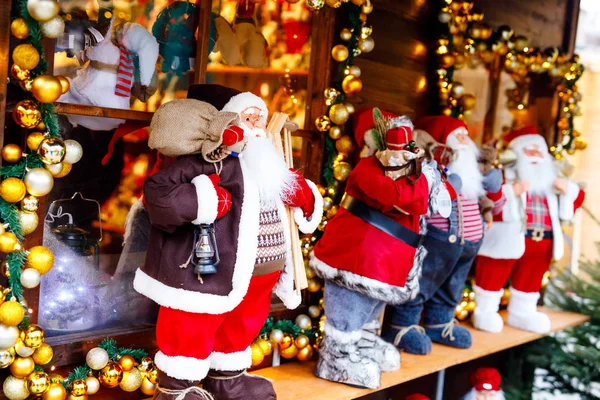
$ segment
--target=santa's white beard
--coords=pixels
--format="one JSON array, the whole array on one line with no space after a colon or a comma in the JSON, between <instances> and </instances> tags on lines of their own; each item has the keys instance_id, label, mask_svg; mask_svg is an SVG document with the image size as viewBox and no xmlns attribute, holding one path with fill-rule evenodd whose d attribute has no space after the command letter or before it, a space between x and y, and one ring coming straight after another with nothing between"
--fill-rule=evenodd
<instances>
[{"instance_id":1,"label":"santa's white beard","mask_svg":"<svg viewBox=\"0 0 600 400\"><path fill-rule=\"evenodd\" d=\"M516 169L519 180L529 182L530 186L529 192L533 194L545 194L552 193L553 189L553 183L557 177L554 165L549 155L545 155L544 158L526 156L522 151L517 151L517 157Z\"/></svg>"},{"instance_id":2,"label":"santa's white beard","mask_svg":"<svg viewBox=\"0 0 600 400\"><path fill-rule=\"evenodd\" d=\"M479 169L478 160L479 150L473 141L469 140L469 144L460 144L454 136L450 135L447 140L447 144L457 155L456 159L448 165L448 169L449 173L456 174L461 178L462 182L461 194L465 197L471 199L476 199L485 194L482 183L483 177Z\"/></svg>"},{"instance_id":3,"label":"santa's white beard","mask_svg":"<svg viewBox=\"0 0 600 400\"><path fill-rule=\"evenodd\" d=\"M476 389L472 388L468 393L461 398L461 400L479 400L477 395L478 393ZM495 399L493 400L504 400L505 398L504 394L502 390L495 392ZM488 393L488 398L490 397ZM479 396L481 397L479 398L483 397L485 396Z\"/></svg>"},{"instance_id":4,"label":"santa's white beard","mask_svg":"<svg viewBox=\"0 0 600 400\"><path fill-rule=\"evenodd\" d=\"M278 152L271 140L268 138L247 135L247 146L242 155L243 160L250 170L259 187L261 202L269 202L278 198L284 201L293 194L297 186L295 174L289 170L282 154Z\"/></svg>"}]
</instances>

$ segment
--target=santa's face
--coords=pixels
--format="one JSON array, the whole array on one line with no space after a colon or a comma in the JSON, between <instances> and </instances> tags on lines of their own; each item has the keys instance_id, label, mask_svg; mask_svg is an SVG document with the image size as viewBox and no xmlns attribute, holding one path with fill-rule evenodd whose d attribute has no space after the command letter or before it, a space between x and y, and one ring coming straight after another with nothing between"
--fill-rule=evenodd
<instances>
[{"instance_id":1,"label":"santa's face","mask_svg":"<svg viewBox=\"0 0 600 400\"><path fill-rule=\"evenodd\" d=\"M481 390L476 392L476 400L497 400L497 391L491 390Z\"/></svg>"},{"instance_id":2,"label":"santa's face","mask_svg":"<svg viewBox=\"0 0 600 400\"><path fill-rule=\"evenodd\" d=\"M517 159L516 169L519 180L529 182L530 186L529 192L537 194L542 194L551 192L553 183L557 176L550 156L546 149L537 144L531 144L520 149L516 149Z\"/></svg>"},{"instance_id":3,"label":"santa's face","mask_svg":"<svg viewBox=\"0 0 600 400\"><path fill-rule=\"evenodd\" d=\"M528 157L531 164L535 164L539 162L545 158L544 152L542 150L538 145L534 144L526 147L523 150L524 155Z\"/></svg>"},{"instance_id":4,"label":"santa's face","mask_svg":"<svg viewBox=\"0 0 600 400\"><path fill-rule=\"evenodd\" d=\"M447 166L450 173L457 174L462 179L462 187L461 194L467 198L472 199L477 199L485 193L482 183L483 178L479 168L478 162L479 150L473 141L469 138L468 133L465 128L459 128L449 135L445 144L453 150L453 161Z\"/></svg>"},{"instance_id":5,"label":"santa's face","mask_svg":"<svg viewBox=\"0 0 600 400\"><path fill-rule=\"evenodd\" d=\"M457 143L463 146L466 146L470 145L471 140L469 137L467 128L461 127L453 131L450 135L455 137Z\"/></svg>"},{"instance_id":6,"label":"santa's face","mask_svg":"<svg viewBox=\"0 0 600 400\"><path fill-rule=\"evenodd\" d=\"M244 127L245 132L256 137L266 137L266 126L264 122L263 117L261 114L261 109L258 107L248 107L240 113L240 118Z\"/></svg>"}]
</instances>

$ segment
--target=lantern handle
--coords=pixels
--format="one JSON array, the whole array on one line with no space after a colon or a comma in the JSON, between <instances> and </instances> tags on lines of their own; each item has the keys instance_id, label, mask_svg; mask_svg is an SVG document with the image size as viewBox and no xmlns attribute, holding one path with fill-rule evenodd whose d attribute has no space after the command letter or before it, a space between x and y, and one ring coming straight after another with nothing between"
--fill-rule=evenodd
<instances>
[{"instance_id":1,"label":"lantern handle","mask_svg":"<svg viewBox=\"0 0 600 400\"><path fill-rule=\"evenodd\" d=\"M100 235L99 242L103 240L103 233L101 215L101 208L100 203L96 200L87 198L80 192L78 191L73 194L71 198L67 198L56 200L51 204L69 201L79 199L83 201L93 202L97 205L98 211L98 226ZM47 214L46 219L50 222L54 222L54 218L58 218L69 214L69 223L73 223L72 215L67 213L62 213L62 207L59 207L58 213L61 215L53 215L50 213Z\"/></svg>"}]
</instances>

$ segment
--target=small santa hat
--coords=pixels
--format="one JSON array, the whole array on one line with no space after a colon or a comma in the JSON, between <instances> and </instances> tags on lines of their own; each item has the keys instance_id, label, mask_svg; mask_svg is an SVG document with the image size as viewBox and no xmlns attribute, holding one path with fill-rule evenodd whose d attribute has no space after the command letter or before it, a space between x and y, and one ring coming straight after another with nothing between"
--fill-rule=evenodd
<instances>
[{"instance_id":1,"label":"small santa hat","mask_svg":"<svg viewBox=\"0 0 600 400\"><path fill-rule=\"evenodd\" d=\"M400 116L380 109L379 111L387 121L388 129L386 136L387 146L390 150L401 150L404 144L408 144L412 140L413 125L409 118L405 116ZM354 135L359 148L362 148L365 144L370 150L375 151L377 147L374 142L370 133L371 129L376 129L374 117L374 108L369 108L357 113L354 119Z\"/></svg>"},{"instance_id":2,"label":"small santa hat","mask_svg":"<svg viewBox=\"0 0 600 400\"><path fill-rule=\"evenodd\" d=\"M429 116L421 118L415 122L415 129L425 130L435 140L440 143L445 144L449 135L456 131L457 129L462 128L468 129L467 125L464 121L448 116L441 115L439 116Z\"/></svg>"},{"instance_id":3,"label":"small santa hat","mask_svg":"<svg viewBox=\"0 0 600 400\"><path fill-rule=\"evenodd\" d=\"M509 148L515 151L519 151L526 147L531 145L535 145L539 146L541 150L547 152L548 150L547 144L543 136L538 133L537 129L533 126L527 126L522 128L514 130L508 133L504 138L507 143Z\"/></svg>"},{"instance_id":4,"label":"small santa hat","mask_svg":"<svg viewBox=\"0 0 600 400\"><path fill-rule=\"evenodd\" d=\"M225 105L220 111L224 111L240 113L245 110L251 107L255 107L260 109L260 115L262 120L266 125L268 113L268 109L264 101L258 96L250 92L243 92L239 94L232 97Z\"/></svg>"},{"instance_id":5,"label":"small santa hat","mask_svg":"<svg viewBox=\"0 0 600 400\"><path fill-rule=\"evenodd\" d=\"M477 369L471 376L471 382L476 391L481 391L485 390L492 391L498 391L502 388L500 387L501 381L501 376L497 369L491 368L482 367Z\"/></svg>"}]
</instances>

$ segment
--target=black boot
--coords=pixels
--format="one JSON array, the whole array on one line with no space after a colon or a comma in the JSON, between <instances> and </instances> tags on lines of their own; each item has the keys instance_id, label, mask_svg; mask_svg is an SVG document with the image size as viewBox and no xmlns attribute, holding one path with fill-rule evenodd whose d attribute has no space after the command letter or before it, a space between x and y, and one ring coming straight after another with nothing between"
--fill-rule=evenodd
<instances>
[{"instance_id":1,"label":"black boot","mask_svg":"<svg viewBox=\"0 0 600 400\"><path fill-rule=\"evenodd\" d=\"M233 372L210 370L208 375L203 384L204 388L214 396L215 400L276 400L276 395L272 384L268 379L255 375L248 374L245 370Z\"/></svg>"},{"instance_id":2,"label":"black boot","mask_svg":"<svg viewBox=\"0 0 600 400\"><path fill-rule=\"evenodd\" d=\"M170 377L165 373L159 370L159 380L158 389L152 400L214 400L214 398L204 389L200 387L200 381L181 380Z\"/></svg>"}]
</instances>

